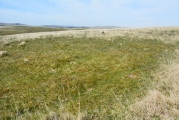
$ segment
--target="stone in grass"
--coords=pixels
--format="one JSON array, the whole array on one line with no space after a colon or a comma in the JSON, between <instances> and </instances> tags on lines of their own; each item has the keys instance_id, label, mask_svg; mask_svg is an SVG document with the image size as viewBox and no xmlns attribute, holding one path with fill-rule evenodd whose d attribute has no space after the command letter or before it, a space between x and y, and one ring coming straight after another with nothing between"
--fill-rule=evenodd
<instances>
[{"instance_id":1,"label":"stone in grass","mask_svg":"<svg viewBox=\"0 0 179 120\"><path fill-rule=\"evenodd\" d=\"M0 51L0 57L8 56L10 54L6 51Z\"/></svg>"},{"instance_id":2,"label":"stone in grass","mask_svg":"<svg viewBox=\"0 0 179 120\"><path fill-rule=\"evenodd\" d=\"M28 58L24 58L24 63L28 63L29 61L29 59Z\"/></svg>"},{"instance_id":3,"label":"stone in grass","mask_svg":"<svg viewBox=\"0 0 179 120\"><path fill-rule=\"evenodd\" d=\"M24 41L21 42L17 45L21 46L25 46L26 42Z\"/></svg>"}]
</instances>

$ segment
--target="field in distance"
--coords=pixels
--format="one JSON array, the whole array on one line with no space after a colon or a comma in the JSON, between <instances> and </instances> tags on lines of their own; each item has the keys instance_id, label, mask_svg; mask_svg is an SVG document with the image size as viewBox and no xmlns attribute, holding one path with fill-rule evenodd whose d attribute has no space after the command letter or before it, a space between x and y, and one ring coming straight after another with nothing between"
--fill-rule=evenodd
<instances>
[{"instance_id":1,"label":"field in distance","mask_svg":"<svg viewBox=\"0 0 179 120\"><path fill-rule=\"evenodd\" d=\"M29 26L0 26L0 35L9 35L16 34L29 33L42 32L57 31L63 31L67 29L63 28L53 28L43 27Z\"/></svg>"}]
</instances>

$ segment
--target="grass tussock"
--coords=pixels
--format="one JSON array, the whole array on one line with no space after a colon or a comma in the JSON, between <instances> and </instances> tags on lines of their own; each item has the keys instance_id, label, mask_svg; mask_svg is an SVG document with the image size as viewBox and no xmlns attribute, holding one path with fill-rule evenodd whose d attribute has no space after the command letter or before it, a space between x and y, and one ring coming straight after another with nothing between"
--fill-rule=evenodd
<instances>
[{"instance_id":1,"label":"grass tussock","mask_svg":"<svg viewBox=\"0 0 179 120\"><path fill-rule=\"evenodd\" d=\"M151 97L144 98L144 101L139 104L134 102L145 96L150 89L154 88L157 82L151 74L159 68L161 61L166 61L166 57L171 57L176 45L165 43L161 41L149 39L122 37L114 37L107 41L105 38L93 37L72 37L57 37L39 38L35 40L27 40L23 46L19 45L21 42L14 41L8 44L2 44L0 50L3 51L7 51L10 56L0 57L0 109L1 119L40 119L44 120L57 119L77 119L81 120L94 119L122 119L129 118L133 115L137 116L148 116L145 114L139 114L141 110L146 111L151 110L147 107L143 110L142 105L147 106L150 106L150 99L156 106L150 111L160 107L160 104L166 104L166 106L170 103L171 105L175 103L168 98L166 98L164 93L156 92L150 92ZM163 105L158 112L159 113L163 113ZM132 108L137 108L135 114ZM126 112L132 112L130 113L126 118ZM163 101L158 101L159 99L163 99Z\"/></svg>"},{"instance_id":2,"label":"grass tussock","mask_svg":"<svg viewBox=\"0 0 179 120\"><path fill-rule=\"evenodd\" d=\"M155 79L157 80L157 83L154 90L149 91L149 93L146 97L141 100L130 106L130 110L128 112L127 119L132 119L141 120L145 119L148 120L155 119L170 120L174 120L179 119L179 107L178 109L179 103L179 78L179 64L178 60L176 60L171 62L166 65L161 66L160 71L160 72L155 75ZM178 49L176 52L176 59L178 59Z\"/></svg>"}]
</instances>

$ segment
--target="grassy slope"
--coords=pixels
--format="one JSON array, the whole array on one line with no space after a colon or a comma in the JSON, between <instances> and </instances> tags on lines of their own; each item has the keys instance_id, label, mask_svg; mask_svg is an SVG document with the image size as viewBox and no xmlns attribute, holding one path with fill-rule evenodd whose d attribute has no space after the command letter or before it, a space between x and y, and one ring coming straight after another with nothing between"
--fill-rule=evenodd
<instances>
[{"instance_id":1,"label":"grassy slope","mask_svg":"<svg viewBox=\"0 0 179 120\"><path fill-rule=\"evenodd\" d=\"M85 116L91 119L109 119L117 117L119 113L124 110L127 106L131 104L133 100L142 97L146 92L148 88L152 87L153 79L151 76L151 72L157 69L159 62L171 54L175 47L174 45L164 43L156 40L140 39L132 39L116 37L112 41L108 41L98 38L84 38L62 37L56 38L47 38L43 39L29 40L25 46L18 46L16 41L10 44L1 48L1 50L5 50L9 52L9 56L0 58L0 114L3 119L14 118L34 119L34 116L41 116L36 114L40 111L40 113L45 114L51 110L60 116L63 110L67 111L74 114L78 114L78 112L86 112Z\"/></svg>"},{"instance_id":2,"label":"grassy slope","mask_svg":"<svg viewBox=\"0 0 179 120\"><path fill-rule=\"evenodd\" d=\"M10 35L14 34L29 33L42 32L57 31L63 31L66 29L62 28L52 28L38 27L24 26L13 26L11 27L6 27L0 28L0 35Z\"/></svg>"}]
</instances>

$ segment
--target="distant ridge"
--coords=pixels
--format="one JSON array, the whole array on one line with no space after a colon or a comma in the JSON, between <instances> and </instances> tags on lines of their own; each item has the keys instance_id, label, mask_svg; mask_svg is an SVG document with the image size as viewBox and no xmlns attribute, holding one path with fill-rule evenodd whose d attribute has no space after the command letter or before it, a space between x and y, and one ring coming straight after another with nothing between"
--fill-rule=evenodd
<instances>
[{"instance_id":1,"label":"distant ridge","mask_svg":"<svg viewBox=\"0 0 179 120\"><path fill-rule=\"evenodd\" d=\"M6 23L0 22L0 26L22 26L26 24L16 23Z\"/></svg>"},{"instance_id":2,"label":"distant ridge","mask_svg":"<svg viewBox=\"0 0 179 120\"><path fill-rule=\"evenodd\" d=\"M102 29L106 29L117 28L121 28L123 27L115 26L92 26L94 27L86 26L74 26L66 25L62 26L58 25L42 25L41 27L55 28L95 28L98 29L96 28Z\"/></svg>"},{"instance_id":3,"label":"distant ridge","mask_svg":"<svg viewBox=\"0 0 179 120\"><path fill-rule=\"evenodd\" d=\"M41 26L35 26L38 27L55 28L82 28L83 29L88 28L103 29L107 29L118 28L122 28L124 27L114 26L91 26L93 27L89 26L80 26L66 25L39 25ZM32 25L28 25L20 23L6 23L0 22L0 26L30 26Z\"/></svg>"},{"instance_id":4,"label":"distant ridge","mask_svg":"<svg viewBox=\"0 0 179 120\"><path fill-rule=\"evenodd\" d=\"M82 26L76 26L64 25L65 26L61 25L63 26L59 25L42 25L41 27L55 28L88 28L90 27Z\"/></svg>"}]
</instances>

